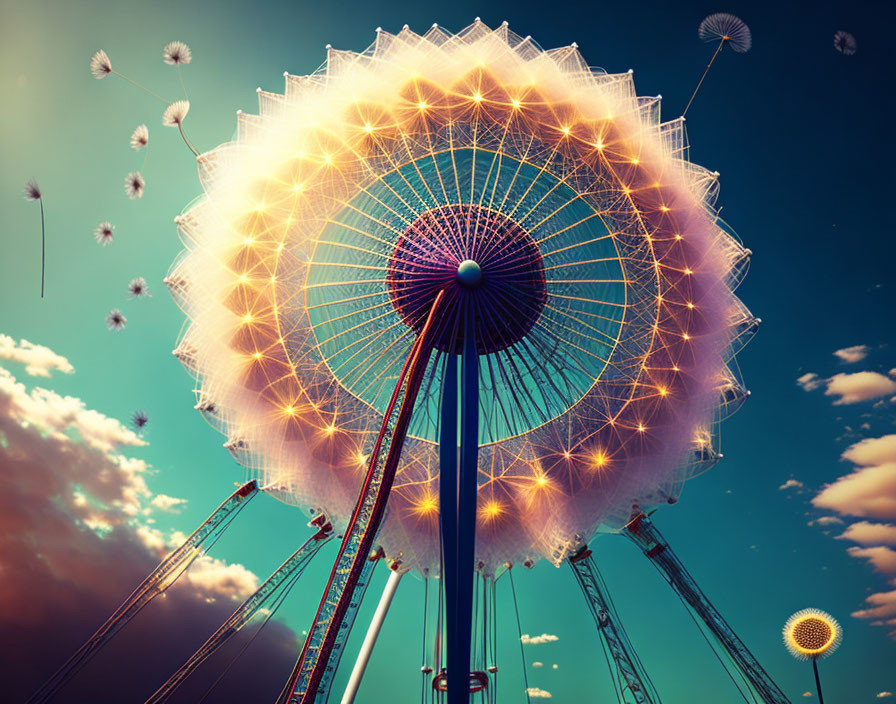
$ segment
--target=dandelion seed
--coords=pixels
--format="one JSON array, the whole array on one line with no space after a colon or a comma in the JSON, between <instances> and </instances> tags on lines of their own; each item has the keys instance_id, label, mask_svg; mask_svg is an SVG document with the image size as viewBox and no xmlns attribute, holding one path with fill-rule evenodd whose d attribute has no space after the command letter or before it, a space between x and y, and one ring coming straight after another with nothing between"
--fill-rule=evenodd
<instances>
[{"instance_id":1,"label":"dandelion seed","mask_svg":"<svg viewBox=\"0 0 896 704\"><path fill-rule=\"evenodd\" d=\"M148 140L149 134L147 126L144 123L135 128L130 138L130 144L131 148L138 151L148 145Z\"/></svg>"},{"instance_id":2,"label":"dandelion seed","mask_svg":"<svg viewBox=\"0 0 896 704\"><path fill-rule=\"evenodd\" d=\"M112 243L114 226L110 222L106 221L99 224L94 231L94 237L97 243L104 247Z\"/></svg>"},{"instance_id":3,"label":"dandelion seed","mask_svg":"<svg viewBox=\"0 0 896 704\"><path fill-rule=\"evenodd\" d=\"M148 291L146 280L142 277L138 277L131 280L127 286L132 298L137 298L145 296L147 297L151 297L151 295Z\"/></svg>"},{"instance_id":4,"label":"dandelion seed","mask_svg":"<svg viewBox=\"0 0 896 704\"><path fill-rule=\"evenodd\" d=\"M854 36L848 32L841 30L835 33L833 41L834 48L841 53L845 55L854 55L857 50L857 42Z\"/></svg>"},{"instance_id":5,"label":"dandelion seed","mask_svg":"<svg viewBox=\"0 0 896 704\"><path fill-rule=\"evenodd\" d=\"M126 317L122 313L119 309L112 309L106 317L105 321L108 329L114 331L119 331L123 329L127 321Z\"/></svg>"},{"instance_id":6,"label":"dandelion seed","mask_svg":"<svg viewBox=\"0 0 896 704\"><path fill-rule=\"evenodd\" d=\"M705 42L720 41L724 43L728 43L732 50L738 53L745 53L751 48L752 44L751 32L748 26L736 16L726 13L715 13L705 18L698 27L698 37Z\"/></svg>"},{"instance_id":7,"label":"dandelion seed","mask_svg":"<svg viewBox=\"0 0 896 704\"><path fill-rule=\"evenodd\" d=\"M107 54L102 50L98 50L91 58L89 64L92 75L98 80L103 79L111 73L113 72L111 62Z\"/></svg>"},{"instance_id":8,"label":"dandelion seed","mask_svg":"<svg viewBox=\"0 0 896 704\"><path fill-rule=\"evenodd\" d=\"M172 65L189 64L192 60L192 54L190 49L185 43L178 41L172 41L165 45L163 49L163 61L167 64Z\"/></svg>"},{"instance_id":9,"label":"dandelion seed","mask_svg":"<svg viewBox=\"0 0 896 704\"><path fill-rule=\"evenodd\" d=\"M139 88L164 103L168 102L166 99L125 75L113 70L111 62L107 54L102 49L92 55L89 64L90 70L93 76L98 80L102 79L111 74L113 74Z\"/></svg>"},{"instance_id":10,"label":"dandelion seed","mask_svg":"<svg viewBox=\"0 0 896 704\"><path fill-rule=\"evenodd\" d=\"M124 185L125 192L130 199L135 199L142 198L143 192L145 188L145 181L139 171L135 172L129 173L125 180Z\"/></svg>"},{"instance_id":11,"label":"dandelion seed","mask_svg":"<svg viewBox=\"0 0 896 704\"><path fill-rule=\"evenodd\" d=\"M39 201L40 205L41 219L41 298L44 298L45 270L45 225L44 208L41 190L35 179L31 178L26 182L23 193L26 200L32 202Z\"/></svg>"},{"instance_id":12,"label":"dandelion seed","mask_svg":"<svg viewBox=\"0 0 896 704\"><path fill-rule=\"evenodd\" d=\"M168 106L163 113L162 122L163 126L179 126L185 118L190 108L190 103L184 99L173 103Z\"/></svg>"},{"instance_id":13,"label":"dandelion seed","mask_svg":"<svg viewBox=\"0 0 896 704\"><path fill-rule=\"evenodd\" d=\"M726 13L715 13L705 18L698 27L698 37L705 42L719 42L714 53L685 108L681 117L685 116L720 51L727 43L735 53L746 53L752 47L752 36L749 27L736 16Z\"/></svg>"},{"instance_id":14,"label":"dandelion seed","mask_svg":"<svg viewBox=\"0 0 896 704\"><path fill-rule=\"evenodd\" d=\"M132 416L131 421L134 427L139 430L143 429L147 425L149 420L147 414L143 411L136 411Z\"/></svg>"},{"instance_id":15,"label":"dandelion seed","mask_svg":"<svg viewBox=\"0 0 896 704\"><path fill-rule=\"evenodd\" d=\"M168 106L163 113L162 120L162 124L165 126L177 127L185 143L194 155L198 156L198 152L186 136L184 132L182 124L190 108L190 103L184 99L173 103Z\"/></svg>"},{"instance_id":16,"label":"dandelion seed","mask_svg":"<svg viewBox=\"0 0 896 704\"><path fill-rule=\"evenodd\" d=\"M42 195L40 188L36 181L32 178L27 181L24 190L24 196L27 201L36 201L41 199Z\"/></svg>"}]
</instances>

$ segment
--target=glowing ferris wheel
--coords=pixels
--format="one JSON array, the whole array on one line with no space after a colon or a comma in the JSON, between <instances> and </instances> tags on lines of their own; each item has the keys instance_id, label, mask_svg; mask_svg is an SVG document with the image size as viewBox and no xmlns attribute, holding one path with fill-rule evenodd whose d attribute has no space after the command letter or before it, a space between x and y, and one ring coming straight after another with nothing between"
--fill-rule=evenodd
<instances>
[{"instance_id":1,"label":"glowing ferris wheel","mask_svg":"<svg viewBox=\"0 0 896 704\"><path fill-rule=\"evenodd\" d=\"M488 694L497 670L485 645L471 662L472 615L494 613L494 582L515 564L530 566L541 557L572 564L620 676L635 702L659 701L612 608L586 542L599 530L623 532L638 544L716 637L764 702L788 701L695 584L644 512L677 499L684 481L718 461L715 427L748 396L732 359L759 323L733 293L751 257L717 215L718 175L688 161L683 119L661 122L659 97L637 96L631 73L611 74L588 66L575 45L549 51L501 26L494 30L478 21L455 35L436 25L423 35L378 31L375 43L362 53L329 49L324 66L309 77L287 75L284 95L259 91L260 115L239 114L237 139L197 158L204 196L177 220L186 249L165 280L191 323L174 353L198 379L197 409L227 436L225 447L250 471L250 488L314 510L319 532L264 584L294 573L337 531L343 540L311 630L279 702L324 702L379 549L394 567L385 608L401 575L412 569L439 581L438 629L447 643L424 662L424 678L432 674L433 701L466 702L474 691ZM343 702L352 700L377 632L372 626ZM150 701L162 702L201 659L197 653ZM238 621L263 601L253 596L234 616ZM201 657L228 636L223 630L211 638ZM482 580L482 601L472 605L473 585Z\"/></svg>"}]
</instances>

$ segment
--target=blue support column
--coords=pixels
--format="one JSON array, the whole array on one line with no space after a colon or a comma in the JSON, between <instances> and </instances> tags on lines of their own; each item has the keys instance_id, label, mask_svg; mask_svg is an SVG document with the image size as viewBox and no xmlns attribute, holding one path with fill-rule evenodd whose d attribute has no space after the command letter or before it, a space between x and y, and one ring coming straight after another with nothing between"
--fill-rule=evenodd
<instances>
[{"instance_id":1,"label":"blue support column","mask_svg":"<svg viewBox=\"0 0 896 704\"><path fill-rule=\"evenodd\" d=\"M446 666L449 672L457 666L453 646L457 641L457 526L458 478L457 474L458 438L457 414L458 408L458 390L457 355L447 353L441 393L440 442L440 475L439 496L443 570L441 575L445 596L445 616Z\"/></svg>"},{"instance_id":2,"label":"blue support column","mask_svg":"<svg viewBox=\"0 0 896 704\"><path fill-rule=\"evenodd\" d=\"M472 314L468 312L465 328L461 381L461 414L459 488L458 494L457 639L456 647L449 644L451 651L456 648L458 667L453 673L450 667L448 671L449 693L449 704L469 704L469 681L472 627L472 591L473 587L477 509L479 431L479 390L478 359Z\"/></svg>"}]
</instances>

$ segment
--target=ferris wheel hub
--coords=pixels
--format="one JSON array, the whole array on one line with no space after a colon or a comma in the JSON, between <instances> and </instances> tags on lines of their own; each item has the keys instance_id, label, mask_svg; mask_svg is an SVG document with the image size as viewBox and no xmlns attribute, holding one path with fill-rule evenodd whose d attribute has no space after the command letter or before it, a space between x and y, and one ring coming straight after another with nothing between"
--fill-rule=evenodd
<instances>
[{"instance_id":1,"label":"ferris wheel hub","mask_svg":"<svg viewBox=\"0 0 896 704\"><path fill-rule=\"evenodd\" d=\"M465 287L472 288L478 286L482 280L482 270L479 264L475 261L471 259L466 259L459 264L457 271L457 278Z\"/></svg>"},{"instance_id":2,"label":"ferris wheel hub","mask_svg":"<svg viewBox=\"0 0 896 704\"><path fill-rule=\"evenodd\" d=\"M478 354L490 354L507 348L524 338L539 319L547 297L543 260L537 243L526 229L509 217L483 206L458 203L435 207L419 215L398 238L389 262L387 280L392 304L406 325L418 330L439 291L446 293L442 322L435 344L440 351L460 354L463 347L465 316L471 315Z\"/></svg>"}]
</instances>

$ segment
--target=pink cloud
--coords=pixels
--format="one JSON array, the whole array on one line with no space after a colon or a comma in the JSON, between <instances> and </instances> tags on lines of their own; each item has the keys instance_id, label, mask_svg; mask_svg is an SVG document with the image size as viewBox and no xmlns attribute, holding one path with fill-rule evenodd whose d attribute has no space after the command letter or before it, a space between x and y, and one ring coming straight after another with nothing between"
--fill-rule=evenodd
<instances>
[{"instance_id":1,"label":"pink cloud","mask_svg":"<svg viewBox=\"0 0 896 704\"><path fill-rule=\"evenodd\" d=\"M0 660L0 677L4 683L4 700L24 701L105 619L171 546L162 532L139 522L152 496L144 483L145 462L120 455L122 447L144 444L117 421L85 407L80 400L37 389L30 391L0 368L0 460L4 481L0 504L0 630L9 644ZM258 584L254 575L243 567L204 557L162 598L152 601L66 688L59 701L142 701L173 672ZM212 695L214 702L274 701L299 647L294 632L272 621ZM240 643L220 653L182 687L182 701L199 701L211 681L224 670ZM243 644L250 633L237 635Z\"/></svg>"},{"instance_id":2,"label":"pink cloud","mask_svg":"<svg viewBox=\"0 0 896 704\"><path fill-rule=\"evenodd\" d=\"M859 521L847 527L844 532L837 538L850 540L857 543L868 546L875 545L896 545L896 525L880 523L873 523L865 521Z\"/></svg>"},{"instance_id":3,"label":"pink cloud","mask_svg":"<svg viewBox=\"0 0 896 704\"><path fill-rule=\"evenodd\" d=\"M854 373L839 373L826 380L827 388L825 392L825 396L840 396L834 401L835 405L852 404L891 395L896 392L896 381L878 372L863 371Z\"/></svg>"},{"instance_id":4,"label":"pink cloud","mask_svg":"<svg viewBox=\"0 0 896 704\"><path fill-rule=\"evenodd\" d=\"M896 573L896 551L884 546L879 546L875 547L851 547L847 549L847 553L851 556L859 558L866 558L874 567L877 572L888 574L892 574Z\"/></svg>"},{"instance_id":5,"label":"pink cloud","mask_svg":"<svg viewBox=\"0 0 896 704\"><path fill-rule=\"evenodd\" d=\"M16 343L15 339L6 335L0 334L0 359L10 360L24 365L26 373L32 376L50 377L52 371L57 370L66 374L74 373L74 368L65 357L57 354L45 346L37 345L23 339Z\"/></svg>"},{"instance_id":6,"label":"pink cloud","mask_svg":"<svg viewBox=\"0 0 896 704\"><path fill-rule=\"evenodd\" d=\"M837 479L834 483L826 485L812 500L812 504L818 508L833 510L842 515L888 519L896 518L896 435L887 435L882 437L866 439L849 447L843 454L843 458L857 465L852 473Z\"/></svg>"},{"instance_id":7,"label":"pink cloud","mask_svg":"<svg viewBox=\"0 0 896 704\"><path fill-rule=\"evenodd\" d=\"M870 348L866 345L857 345L837 350L832 354L846 363L854 363L862 360L866 358L870 350Z\"/></svg>"}]
</instances>

